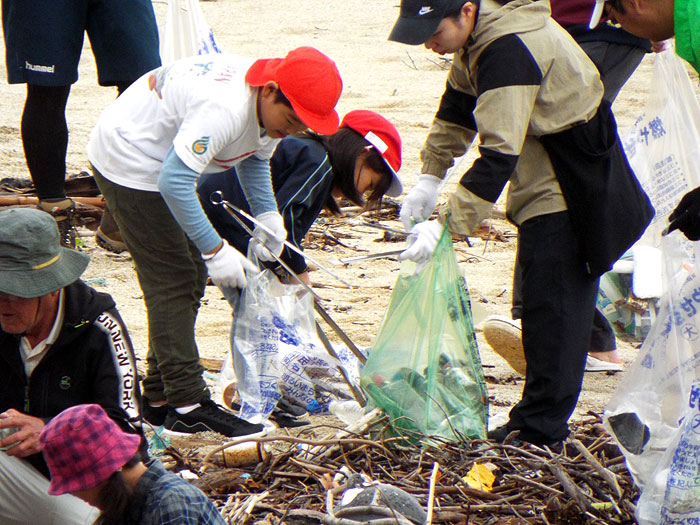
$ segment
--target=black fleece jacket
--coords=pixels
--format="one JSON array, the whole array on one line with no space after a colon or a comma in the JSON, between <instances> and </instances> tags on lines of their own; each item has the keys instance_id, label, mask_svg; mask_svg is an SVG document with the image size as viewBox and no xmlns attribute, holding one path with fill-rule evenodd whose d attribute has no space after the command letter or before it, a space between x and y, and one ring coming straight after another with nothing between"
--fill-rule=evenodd
<instances>
[{"instance_id":1,"label":"black fleece jacket","mask_svg":"<svg viewBox=\"0 0 700 525\"><path fill-rule=\"evenodd\" d=\"M141 402L134 351L124 324L116 309L113 299L107 294L98 292L79 280L65 288L64 321L58 338L39 362L28 381L20 352L20 336L6 333L0 327L0 366L2 370L0 382L0 413L12 408L47 421L65 409L79 404L94 403L101 405L110 417L126 431L142 435L140 413ZM36 454L26 459L48 478L48 470L41 454Z\"/></svg>"}]
</instances>

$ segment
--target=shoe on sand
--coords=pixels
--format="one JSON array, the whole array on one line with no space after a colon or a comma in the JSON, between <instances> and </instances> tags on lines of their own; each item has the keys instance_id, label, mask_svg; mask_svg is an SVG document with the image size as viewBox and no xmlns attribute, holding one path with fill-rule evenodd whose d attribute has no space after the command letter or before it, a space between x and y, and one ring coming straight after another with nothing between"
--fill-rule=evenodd
<instances>
[{"instance_id":1,"label":"shoe on sand","mask_svg":"<svg viewBox=\"0 0 700 525\"><path fill-rule=\"evenodd\" d=\"M589 355L587 357L585 371L588 372L614 372L623 371L623 368L621 364L613 363L601 360Z\"/></svg>"},{"instance_id":2,"label":"shoe on sand","mask_svg":"<svg viewBox=\"0 0 700 525\"><path fill-rule=\"evenodd\" d=\"M39 210L46 212L53 216L57 224L60 236L61 245L70 249L76 249L77 244L76 219L76 207L74 201L69 198L59 199L52 199L40 200L37 206Z\"/></svg>"},{"instance_id":3,"label":"shoe on sand","mask_svg":"<svg viewBox=\"0 0 700 525\"><path fill-rule=\"evenodd\" d=\"M101 248L114 253L120 253L128 250L117 225L108 208L105 208L98 228L95 235L95 241Z\"/></svg>"},{"instance_id":4,"label":"shoe on sand","mask_svg":"<svg viewBox=\"0 0 700 525\"><path fill-rule=\"evenodd\" d=\"M490 315L485 319L482 329L485 339L495 352L505 359L512 368L519 374L524 376L526 371L526 363L522 341L522 330L520 320L513 320L504 316L496 315Z\"/></svg>"},{"instance_id":5,"label":"shoe on sand","mask_svg":"<svg viewBox=\"0 0 700 525\"><path fill-rule=\"evenodd\" d=\"M240 437L244 436L255 437L264 434L264 426L259 424L253 424L239 418L230 412L220 407L208 398L199 402L199 407L186 414L180 414L171 406L163 423L164 429L163 433L167 436L184 436L195 433L207 431L216 432L227 437Z\"/></svg>"}]
</instances>

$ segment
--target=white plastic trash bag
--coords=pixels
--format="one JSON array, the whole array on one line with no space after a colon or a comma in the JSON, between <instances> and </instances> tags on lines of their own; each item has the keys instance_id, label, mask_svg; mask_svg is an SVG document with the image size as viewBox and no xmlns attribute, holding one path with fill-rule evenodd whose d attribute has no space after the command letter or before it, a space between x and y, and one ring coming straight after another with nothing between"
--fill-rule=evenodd
<instances>
[{"instance_id":1,"label":"white plastic trash bag","mask_svg":"<svg viewBox=\"0 0 700 525\"><path fill-rule=\"evenodd\" d=\"M638 502L636 516L640 524L655 525L662 522L661 508L667 488L666 484L671 458L666 451L678 442L681 423L688 412L688 401L692 386L700 377L700 243L689 243L679 231L662 238L661 233L668 223L667 218L683 195L689 190L700 185L700 109L683 64L671 51L656 55L650 95L644 113L638 120L632 133L626 141L626 149L630 162L656 209L656 217L639 243L659 248L662 253L662 275L664 292L659 302L657 317L634 363L629 367L605 410L604 421L626 457L627 465L642 493Z\"/></svg>"},{"instance_id":2,"label":"white plastic trash bag","mask_svg":"<svg viewBox=\"0 0 700 525\"><path fill-rule=\"evenodd\" d=\"M212 31L206 21L200 8L198 0L169 0L165 29L162 36L160 52L162 63L166 64L182 58L204 54L221 53L221 48L217 45Z\"/></svg>"},{"instance_id":3,"label":"white plastic trash bag","mask_svg":"<svg viewBox=\"0 0 700 525\"><path fill-rule=\"evenodd\" d=\"M675 55L672 49L655 55L649 95L644 112L637 120L633 128L624 140L624 149L632 168L655 208L655 216L639 243L657 247L660 243L662 230L667 226L667 218L685 193L700 184L700 109L683 61Z\"/></svg>"},{"instance_id":4,"label":"white plastic trash bag","mask_svg":"<svg viewBox=\"0 0 700 525\"><path fill-rule=\"evenodd\" d=\"M317 336L312 296L300 285L282 284L271 270L266 270L249 278L234 316L233 339L233 373L225 361L220 378L235 382L241 403L240 417L255 423L263 422L269 416L282 396L289 402L316 413L327 412L330 401L334 399L350 399L351 393L338 369L342 368L344 373L355 386L359 385L359 362L347 348L333 347L339 359L331 358ZM219 389L222 395L228 385L220 385Z\"/></svg>"}]
</instances>

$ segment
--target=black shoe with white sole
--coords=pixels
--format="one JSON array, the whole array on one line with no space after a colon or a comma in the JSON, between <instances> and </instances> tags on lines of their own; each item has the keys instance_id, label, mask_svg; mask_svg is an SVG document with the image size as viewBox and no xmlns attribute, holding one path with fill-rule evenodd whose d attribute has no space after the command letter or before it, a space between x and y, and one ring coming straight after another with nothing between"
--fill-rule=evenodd
<instances>
[{"instance_id":1,"label":"black shoe with white sole","mask_svg":"<svg viewBox=\"0 0 700 525\"><path fill-rule=\"evenodd\" d=\"M163 425L168 414L169 410L167 405L153 406L146 400L144 400L142 412L143 419L154 427L159 427Z\"/></svg>"},{"instance_id":2,"label":"black shoe with white sole","mask_svg":"<svg viewBox=\"0 0 700 525\"><path fill-rule=\"evenodd\" d=\"M199 432L212 431L228 437L239 437L260 434L264 429L263 425L250 423L225 410L212 401L208 399L199 402L200 406L186 414L181 414L171 407L164 422L165 435L187 435Z\"/></svg>"}]
</instances>

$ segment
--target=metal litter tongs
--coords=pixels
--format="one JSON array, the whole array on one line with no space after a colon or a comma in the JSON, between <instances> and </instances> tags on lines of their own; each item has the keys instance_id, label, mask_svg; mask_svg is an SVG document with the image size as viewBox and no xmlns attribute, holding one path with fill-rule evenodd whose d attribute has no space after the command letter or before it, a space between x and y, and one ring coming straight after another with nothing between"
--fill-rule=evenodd
<instances>
[{"instance_id":1,"label":"metal litter tongs","mask_svg":"<svg viewBox=\"0 0 700 525\"><path fill-rule=\"evenodd\" d=\"M210 200L213 204L223 206L232 217L252 236L252 233L246 224L241 221L239 215L245 218L264 231L268 234L273 235L273 232L259 221L243 210L223 198L222 191L216 191L210 194ZM342 283L349 288L356 288L326 267L306 254L296 246L284 239L283 243L286 247L310 261L320 269L324 271ZM276 260L288 271L293 274L286 265L275 257Z\"/></svg>"},{"instance_id":2,"label":"metal litter tongs","mask_svg":"<svg viewBox=\"0 0 700 525\"><path fill-rule=\"evenodd\" d=\"M273 258L301 285L309 292L314 299L314 309L336 333L360 362L364 365L366 361L366 357L323 308L318 302L322 300L308 284L301 280L295 272L279 257L270 251ZM253 217L231 203L225 200L221 191L217 191L210 194L210 200L213 204L222 206L252 238L254 233L242 219L239 214L265 230L268 234L272 232ZM367 403L364 396L350 381L342 367L337 367L357 401L362 407ZM285 240L283 244L316 264L322 269L351 288L351 286L336 275L320 265L295 246ZM316 321L317 331L324 346L331 356L338 360L337 355L328 339L318 323Z\"/></svg>"}]
</instances>

